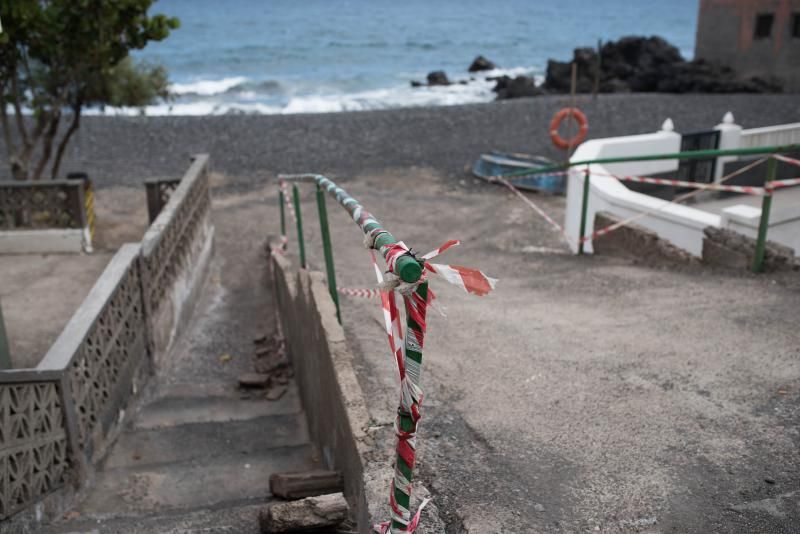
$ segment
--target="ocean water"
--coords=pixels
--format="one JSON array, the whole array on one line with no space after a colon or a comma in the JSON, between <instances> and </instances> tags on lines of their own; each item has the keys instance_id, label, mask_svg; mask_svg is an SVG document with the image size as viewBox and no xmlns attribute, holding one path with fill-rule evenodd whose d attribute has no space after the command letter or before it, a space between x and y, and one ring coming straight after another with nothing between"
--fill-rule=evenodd
<instances>
[{"instance_id":1,"label":"ocean water","mask_svg":"<svg viewBox=\"0 0 800 534\"><path fill-rule=\"evenodd\" d=\"M692 56L699 0L224 0L158 0L151 10L180 18L182 26L163 42L151 44L135 57L167 67L175 97L171 102L146 108L147 115L193 115L235 113L288 113L331 112L413 106L446 105L492 101L494 97L487 76L527 74L543 78L548 58L567 60L576 46L595 46L599 39L615 39L627 35L659 35L676 45L687 59ZM445 70L451 80L469 81L447 87L410 88L410 79L423 80L431 70ZM498 71L470 76L466 69L477 54L482 54L499 65ZM139 113L135 110L111 110L111 113Z\"/></svg>"}]
</instances>

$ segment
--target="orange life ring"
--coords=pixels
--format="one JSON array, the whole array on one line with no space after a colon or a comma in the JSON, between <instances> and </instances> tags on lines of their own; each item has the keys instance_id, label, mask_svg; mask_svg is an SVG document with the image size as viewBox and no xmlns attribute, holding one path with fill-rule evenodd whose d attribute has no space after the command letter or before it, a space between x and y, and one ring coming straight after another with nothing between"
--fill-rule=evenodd
<instances>
[{"instance_id":1,"label":"orange life ring","mask_svg":"<svg viewBox=\"0 0 800 534\"><path fill-rule=\"evenodd\" d=\"M561 149L566 150L576 146L584 141L588 132L588 120L584 113L577 108L561 108L553 117L549 125L550 136L555 146ZM568 140L566 140L560 136L558 130L563 120L570 116L579 124L579 130L577 134Z\"/></svg>"}]
</instances>

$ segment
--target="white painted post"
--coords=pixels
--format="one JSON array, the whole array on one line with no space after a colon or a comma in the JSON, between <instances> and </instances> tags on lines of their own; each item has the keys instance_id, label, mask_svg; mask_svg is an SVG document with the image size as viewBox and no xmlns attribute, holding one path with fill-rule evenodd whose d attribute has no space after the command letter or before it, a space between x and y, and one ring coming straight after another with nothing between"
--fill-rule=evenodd
<instances>
[{"instance_id":1,"label":"white painted post","mask_svg":"<svg viewBox=\"0 0 800 534\"><path fill-rule=\"evenodd\" d=\"M714 129L720 131L719 149L736 149L740 148L741 142L742 126L735 124L733 114L729 111L724 116L721 123L715 126ZM738 156L725 156L717 158L714 176L714 182L719 182L724 174L724 167L726 163L738 160Z\"/></svg>"}]
</instances>

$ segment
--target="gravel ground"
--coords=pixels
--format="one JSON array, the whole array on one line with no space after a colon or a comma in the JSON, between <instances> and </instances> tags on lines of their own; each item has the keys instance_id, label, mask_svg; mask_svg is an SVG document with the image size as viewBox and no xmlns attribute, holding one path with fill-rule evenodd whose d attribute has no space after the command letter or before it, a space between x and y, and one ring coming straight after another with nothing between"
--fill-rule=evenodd
<instances>
[{"instance_id":1,"label":"gravel ground","mask_svg":"<svg viewBox=\"0 0 800 534\"><path fill-rule=\"evenodd\" d=\"M239 115L200 117L153 117L149 118L85 117L62 170L86 170L100 186L134 184L151 176L178 176L185 170L187 157L192 153L209 152L216 171L238 178L235 187L246 187L278 172L319 172L341 177L393 167L429 167L450 176L459 174L478 154L492 148L561 157L551 144L546 130L553 112L569 103L562 95L463 106L306 115ZM709 128L720 122L724 112L732 111L740 125L752 127L782 123L800 118L800 95L707 95L621 94L600 96L596 102L589 97L580 97L577 104L588 114L591 138L656 131L667 116L672 118L678 131L685 132ZM0 173L8 174L3 164Z\"/></svg>"},{"instance_id":2,"label":"gravel ground","mask_svg":"<svg viewBox=\"0 0 800 534\"><path fill-rule=\"evenodd\" d=\"M800 433L800 337L794 323L800 300L800 276L796 272L760 276L701 267L664 268L606 256L579 257L562 253L558 235L524 205L501 188L468 180L463 184L433 170L400 170L359 174L345 186L397 236L422 253L451 238L464 243L436 261L477 267L500 279L496 292L485 298L471 297L433 277L432 284L447 317L429 311L423 370L424 416L421 426L419 472L451 534L619 532L702 534L743 532L796 533L800 518ZM343 323L356 359L358 376L369 402L377 440L387 452L393 447L391 424L396 407L398 387L381 321L380 305L373 299L342 298ZM329 208L339 286L371 288L375 280L357 228L333 202ZM306 250L313 268L323 266L312 186L303 186ZM274 187L262 190L269 208L264 225L276 233L278 218ZM563 197L533 197L558 219L563 215ZM295 235L291 231L290 250L296 251Z\"/></svg>"}]
</instances>

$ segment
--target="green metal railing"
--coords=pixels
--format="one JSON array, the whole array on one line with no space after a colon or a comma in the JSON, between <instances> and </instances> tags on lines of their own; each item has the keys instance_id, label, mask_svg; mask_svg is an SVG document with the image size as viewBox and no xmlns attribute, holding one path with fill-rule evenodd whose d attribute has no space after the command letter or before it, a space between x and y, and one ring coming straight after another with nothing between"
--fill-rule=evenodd
<instances>
[{"instance_id":1,"label":"green metal railing","mask_svg":"<svg viewBox=\"0 0 800 534\"><path fill-rule=\"evenodd\" d=\"M297 228L298 248L302 268L307 268L301 209L297 181L314 182L317 188L316 199L317 203L329 291L336 305L337 315L341 323L339 298L336 283L334 260L324 193L328 191L349 214L364 233L376 235L373 249L380 251L384 247L398 243L397 239L383 227L381 223L361 205L359 201L349 195L346 191L324 176L313 174L302 174L298 175L279 175L279 180L292 182L293 204ZM421 278L423 263L407 253L397 258L395 270L400 279L408 283L415 283ZM285 198L282 190L279 195L281 203L280 219L282 235L286 236L286 225L284 205Z\"/></svg>"},{"instance_id":2,"label":"green metal railing","mask_svg":"<svg viewBox=\"0 0 800 534\"><path fill-rule=\"evenodd\" d=\"M315 182L316 186L316 196L327 275L329 292L336 306L337 317L341 324L341 316L325 196L325 192L330 193L346 211L366 235L375 237L371 247L380 252L386 260L389 251L383 248L398 243L397 239L383 227L379 221L343 189L324 176L312 174L278 175L281 181L292 181L293 203L297 225L298 247L303 268L307 267L305 256L305 242L303 234L301 208L297 181ZM395 259L394 272L402 281L413 284L420 281L424 264L408 252ZM411 359L421 368L423 355L421 344L416 341L413 335L404 336L406 366ZM398 409L398 425L401 431L408 434L416 434L417 423L413 416L402 404ZM413 478L413 466L408 463L401 453L398 445L395 461L395 473L401 473L403 478L411 482ZM393 483L392 488L395 501L407 511L410 507L410 494L405 493ZM423 303L428 301L428 282L424 280L413 289ZM281 204L280 217L282 236L286 236L286 225L284 205L285 197L282 188L279 197ZM406 323L408 331L420 332L424 331L424 327L416 322L411 314L407 314ZM390 532L406 531L404 523L397 521L393 514Z\"/></svg>"},{"instance_id":3,"label":"green metal railing","mask_svg":"<svg viewBox=\"0 0 800 534\"><path fill-rule=\"evenodd\" d=\"M751 156L793 153L800 152L800 143L782 146L754 147L749 148L704 150L632 156L578 160L537 169L536 174L544 174L554 172L562 172L570 168L580 166L586 166L584 178L578 253L583 254L584 244L582 240L585 236L590 184L590 171L588 166L594 164L606 164L674 159L704 159L728 156ZM759 273L763 271L767 232L769 224L769 217L772 200L772 194L768 192L763 198L755 252L752 267L753 272ZM777 166L775 158L769 157L767 163L767 172L765 184L775 179ZM531 175L530 169L501 174L502 178Z\"/></svg>"}]
</instances>

